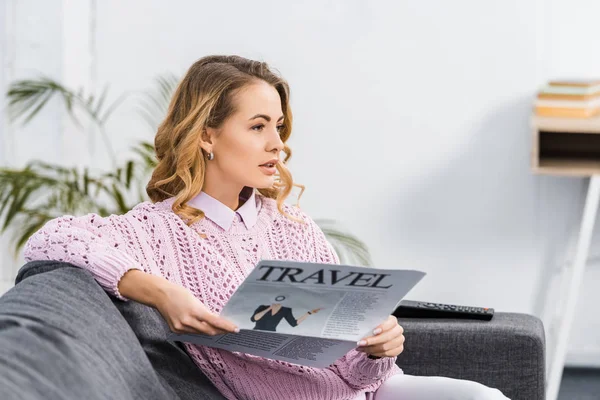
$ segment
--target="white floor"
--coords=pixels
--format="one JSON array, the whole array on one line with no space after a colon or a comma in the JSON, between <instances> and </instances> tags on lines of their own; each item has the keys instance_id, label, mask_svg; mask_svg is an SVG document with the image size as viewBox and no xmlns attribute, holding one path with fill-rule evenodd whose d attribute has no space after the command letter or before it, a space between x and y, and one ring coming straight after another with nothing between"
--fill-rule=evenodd
<instances>
[{"instance_id":1,"label":"white floor","mask_svg":"<svg viewBox=\"0 0 600 400\"><path fill-rule=\"evenodd\" d=\"M558 400L598 400L600 397L600 369L586 369L566 368L563 374Z\"/></svg>"}]
</instances>

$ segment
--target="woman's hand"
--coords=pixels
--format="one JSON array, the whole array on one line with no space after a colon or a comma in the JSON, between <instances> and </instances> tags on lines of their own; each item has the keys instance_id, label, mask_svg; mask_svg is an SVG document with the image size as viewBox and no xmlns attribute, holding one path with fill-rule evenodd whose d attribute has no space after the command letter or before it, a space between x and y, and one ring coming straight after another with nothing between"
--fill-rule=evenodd
<instances>
[{"instance_id":1,"label":"woman's hand","mask_svg":"<svg viewBox=\"0 0 600 400\"><path fill-rule=\"evenodd\" d=\"M178 333L199 333L211 335L211 336L230 332L239 332L239 329L231 322L213 313L188 290L175 284L170 283L163 288L162 292L155 304L156 308L167 322L172 331Z\"/></svg>"},{"instance_id":2,"label":"woman's hand","mask_svg":"<svg viewBox=\"0 0 600 400\"><path fill-rule=\"evenodd\" d=\"M149 274L137 269L131 269L124 274L118 284L118 290L124 297L155 308L159 311L168 324L171 330L177 333L200 333L212 335L239 331L235 325L213 313L188 290L170 282L163 277Z\"/></svg>"},{"instance_id":3,"label":"woman's hand","mask_svg":"<svg viewBox=\"0 0 600 400\"><path fill-rule=\"evenodd\" d=\"M316 314L317 313L322 309L324 308L316 308L318 309L314 309L310 311L312 314Z\"/></svg>"},{"instance_id":4,"label":"woman's hand","mask_svg":"<svg viewBox=\"0 0 600 400\"><path fill-rule=\"evenodd\" d=\"M374 335L366 338L359 341L357 350L376 357L394 357L400 354L404 349L403 345L405 340L403 328L399 325L396 317L390 315L387 320L380 325L373 331Z\"/></svg>"}]
</instances>

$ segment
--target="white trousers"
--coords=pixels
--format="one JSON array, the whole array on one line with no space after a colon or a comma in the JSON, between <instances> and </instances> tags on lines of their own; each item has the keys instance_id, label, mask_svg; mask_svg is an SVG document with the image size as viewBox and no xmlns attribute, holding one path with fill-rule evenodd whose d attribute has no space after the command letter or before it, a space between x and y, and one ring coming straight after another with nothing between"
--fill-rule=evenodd
<instances>
[{"instance_id":1,"label":"white trousers","mask_svg":"<svg viewBox=\"0 0 600 400\"><path fill-rule=\"evenodd\" d=\"M357 399L382 400L510 400L497 389L493 389L472 381L454 379L443 377L415 376L399 374L387 379L375 393L371 393L357 398Z\"/></svg>"}]
</instances>

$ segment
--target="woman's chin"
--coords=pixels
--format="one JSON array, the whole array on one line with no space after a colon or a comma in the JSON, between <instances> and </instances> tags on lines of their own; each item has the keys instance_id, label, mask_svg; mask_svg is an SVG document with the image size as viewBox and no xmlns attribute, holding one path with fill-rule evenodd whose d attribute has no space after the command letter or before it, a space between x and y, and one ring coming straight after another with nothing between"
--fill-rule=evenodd
<instances>
[{"instance_id":1,"label":"woman's chin","mask_svg":"<svg viewBox=\"0 0 600 400\"><path fill-rule=\"evenodd\" d=\"M268 189L273 188L273 186L275 182L275 178L273 177L274 178L262 179L261 180L256 182L256 185L252 186L258 189Z\"/></svg>"}]
</instances>

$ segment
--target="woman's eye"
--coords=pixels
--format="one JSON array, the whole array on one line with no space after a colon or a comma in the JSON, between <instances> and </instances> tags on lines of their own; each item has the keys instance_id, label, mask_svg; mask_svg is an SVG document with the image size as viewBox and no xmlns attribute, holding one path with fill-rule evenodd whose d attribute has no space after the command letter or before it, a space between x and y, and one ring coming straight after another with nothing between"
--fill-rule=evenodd
<instances>
[{"instance_id":1,"label":"woman's eye","mask_svg":"<svg viewBox=\"0 0 600 400\"><path fill-rule=\"evenodd\" d=\"M264 130L265 126L264 124L260 124L258 125L254 126L250 129L260 132L261 132ZM277 132L281 133L284 128L284 125L280 125L276 127L277 131Z\"/></svg>"}]
</instances>

